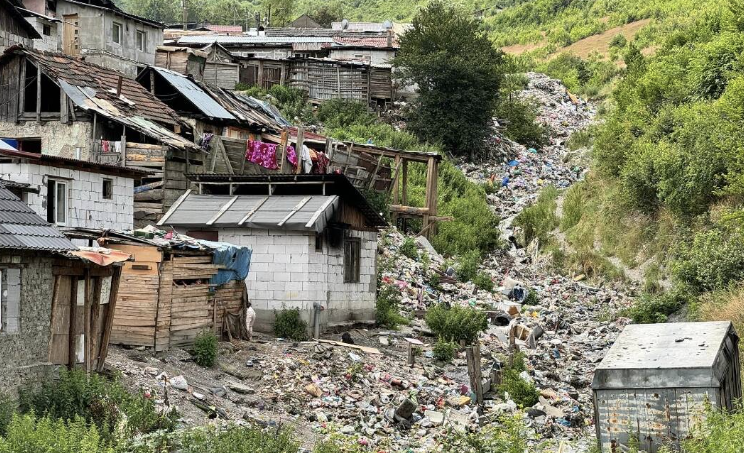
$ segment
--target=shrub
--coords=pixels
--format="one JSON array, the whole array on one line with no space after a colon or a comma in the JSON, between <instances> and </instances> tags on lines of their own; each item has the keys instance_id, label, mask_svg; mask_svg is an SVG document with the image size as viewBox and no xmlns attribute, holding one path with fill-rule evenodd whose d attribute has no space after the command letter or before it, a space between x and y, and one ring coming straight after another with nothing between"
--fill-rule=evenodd
<instances>
[{"instance_id":1,"label":"shrub","mask_svg":"<svg viewBox=\"0 0 744 453\"><path fill-rule=\"evenodd\" d=\"M627 40L624 35L620 34L616 34L611 40L609 45L613 48L624 48L627 44Z\"/></svg>"},{"instance_id":2,"label":"shrub","mask_svg":"<svg viewBox=\"0 0 744 453\"><path fill-rule=\"evenodd\" d=\"M153 400L140 395L133 395L117 380L110 381L101 376L95 374L87 376L84 371L77 369L69 371L62 369L58 380L44 383L39 390L22 389L20 393L19 410L24 413L32 412L39 416L47 416L51 418L65 420L74 420L81 416L86 422L95 424L102 436L109 437L115 428L124 420L123 431L130 434L148 433L159 430L174 430L179 414L175 410L165 413L160 413L156 410Z\"/></svg>"},{"instance_id":3,"label":"shrub","mask_svg":"<svg viewBox=\"0 0 744 453\"><path fill-rule=\"evenodd\" d=\"M458 279L463 282L474 281L478 273L478 265L480 261L480 255L477 251L473 250L463 255L460 259L456 270Z\"/></svg>"},{"instance_id":4,"label":"shrub","mask_svg":"<svg viewBox=\"0 0 744 453\"><path fill-rule=\"evenodd\" d=\"M77 417L72 421L56 420L44 417L38 420L32 415L16 415L11 422L4 437L0 437L0 453L52 452L57 453L114 453L113 448L109 447L95 426L89 426L83 418Z\"/></svg>"},{"instance_id":5,"label":"shrub","mask_svg":"<svg viewBox=\"0 0 744 453\"><path fill-rule=\"evenodd\" d=\"M502 370L502 382L498 389L499 393L508 393L509 397L519 406L524 408L534 406L539 400L539 393L534 384L523 379L519 374L526 370L525 355L522 353L517 353L513 356L511 364L507 364Z\"/></svg>"},{"instance_id":6,"label":"shrub","mask_svg":"<svg viewBox=\"0 0 744 453\"><path fill-rule=\"evenodd\" d=\"M710 403L706 402L705 412L701 418L702 422L694 427L689 438L682 445L684 451L699 453L736 453L744 451L744 412L739 401L734 411L723 411L713 408Z\"/></svg>"},{"instance_id":7,"label":"shrub","mask_svg":"<svg viewBox=\"0 0 744 453\"><path fill-rule=\"evenodd\" d=\"M425 319L428 326L434 334L446 341L455 342L459 342L463 341L467 344L471 344L477 339L479 334L487 329L488 325L488 321L485 313L476 309L457 306L448 309L444 304L439 304L431 308L427 311Z\"/></svg>"},{"instance_id":8,"label":"shrub","mask_svg":"<svg viewBox=\"0 0 744 453\"><path fill-rule=\"evenodd\" d=\"M523 302L523 305L531 306L532 305L538 305L539 303L539 298L536 291L533 289L529 289L529 290Z\"/></svg>"},{"instance_id":9,"label":"shrub","mask_svg":"<svg viewBox=\"0 0 744 453\"><path fill-rule=\"evenodd\" d=\"M690 297L689 292L681 287L677 287L669 292L661 294L643 294L628 311L624 314L631 318L636 323L642 324L657 323L663 323L667 321L669 315L674 313L683 307L685 303L690 302Z\"/></svg>"},{"instance_id":10,"label":"shrub","mask_svg":"<svg viewBox=\"0 0 744 453\"><path fill-rule=\"evenodd\" d=\"M490 275L485 272L478 272L476 276L473 280L473 282L477 288L488 292L492 292L494 287L494 283Z\"/></svg>"},{"instance_id":11,"label":"shrub","mask_svg":"<svg viewBox=\"0 0 744 453\"><path fill-rule=\"evenodd\" d=\"M400 248L400 252L405 256L411 259L415 259L418 258L418 249L415 240L411 237L406 237L403 242Z\"/></svg>"},{"instance_id":12,"label":"shrub","mask_svg":"<svg viewBox=\"0 0 744 453\"><path fill-rule=\"evenodd\" d=\"M299 446L291 431L285 428L277 428L264 430L232 425L225 428L212 427L196 429L184 433L177 442L179 447L178 452L183 453L252 453L256 452L267 453L296 453Z\"/></svg>"},{"instance_id":13,"label":"shrub","mask_svg":"<svg viewBox=\"0 0 744 453\"><path fill-rule=\"evenodd\" d=\"M696 291L706 291L726 288L730 283L744 279L744 233L741 228L734 226L721 226L711 230L698 233L694 237L692 241L682 241L676 257L672 264L672 274L677 280L690 285Z\"/></svg>"},{"instance_id":14,"label":"shrub","mask_svg":"<svg viewBox=\"0 0 744 453\"><path fill-rule=\"evenodd\" d=\"M407 320L400 315L399 310L399 305L401 297L399 291L395 286L382 283L379 288L376 301L376 321L379 326L394 329L400 324L405 324Z\"/></svg>"},{"instance_id":15,"label":"shrub","mask_svg":"<svg viewBox=\"0 0 744 453\"><path fill-rule=\"evenodd\" d=\"M540 148L548 143L548 128L537 121L538 110L537 103L534 99L522 99L511 96L499 102L496 114L498 118L506 120L506 125L504 133L507 137L516 142L528 147Z\"/></svg>"},{"instance_id":16,"label":"shrub","mask_svg":"<svg viewBox=\"0 0 744 453\"><path fill-rule=\"evenodd\" d=\"M218 341L216 336L212 330L204 330L198 334L194 341L193 352L194 361L200 366L209 368L213 366L216 360L218 352Z\"/></svg>"},{"instance_id":17,"label":"shrub","mask_svg":"<svg viewBox=\"0 0 744 453\"><path fill-rule=\"evenodd\" d=\"M501 415L492 423L488 423L476 432L468 432L451 429L441 438L442 453L522 453L529 450L527 443L528 435L524 424L520 416L516 415L512 416Z\"/></svg>"},{"instance_id":18,"label":"shrub","mask_svg":"<svg viewBox=\"0 0 744 453\"><path fill-rule=\"evenodd\" d=\"M294 308L292 309L284 309L279 312L275 312L275 317L274 332L277 337L286 338L296 341L304 341L308 338L307 333L307 323L302 319L298 308Z\"/></svg>"},{"instance_id":19,"label":"shrub","mask_svg":"<svg viewBox=\"0 0 744 453\"><path fill-rule=\"evenodd\" d=\"M376 118L370 114L367 106L363 103L357 101L344 99L334 99L323 102L318 108L317 113L317 117L324 127L329 129L344 128L357 124L371 124L375 122Z\"/></svg>"},{"instance_id":20,"label":"shrub","mask_svg":"<svg viewBox=\"0 0 744 453\"><path fill-rule=\"evenodd\" d=\"M451 362L454 358L458 347L455 343L450 341L446 341L441 338L436 342L433 348L433 355L436 360L447 363Z\"/></svg>"},{"instance_id":21,"label":"shrub","mask_svg":"<svg viewBox=\"0 0 744 453\"><path fill-rule=\"evenodd\" d=\"M553 186L547 186L541 192L534 204L524 209L514 220L514 224L522 228L524 237L524 246L530 243L537 238L540 244L545 244L551 231L558 226L558 219L555 213L557 205L556 200L558 193L557 189Z\"/></svg>"},{"instance_id":22,"label":"shrub","mask_svg":"<svg viewBox=\"0 0 744 453\"><path fill-rule=\"evenodd\" d=\"M11 422L13 418L13 414L15 413L17 404L13 400L10 396L0 393L0 436L4 436L7 432L7 428Z\"/></svg>"}]
</instances>

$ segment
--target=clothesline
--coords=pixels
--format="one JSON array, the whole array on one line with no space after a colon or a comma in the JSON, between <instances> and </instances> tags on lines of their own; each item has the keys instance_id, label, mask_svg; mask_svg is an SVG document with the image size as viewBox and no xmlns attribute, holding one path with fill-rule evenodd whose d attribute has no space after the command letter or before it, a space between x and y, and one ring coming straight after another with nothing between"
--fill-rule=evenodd
<instances>
[{"instance_id":1,"label":"clothesline","mask_svg":"<svg viewBox=\"0 0 744 453\"><path fill-rule=\"evenodd\" d=\"M279 168L277 161L277 150L280 145L254 140L248 140L246 144L246 152L245 156L246 160L271 170L275 170ZM323 152L312 150L304 145L301 151L301 159L304 173L326 174L330 160ZM286 148L286 160L295 168L297 168L298 162L297 150L289 144Z\"/></svg>"}]
</instances>

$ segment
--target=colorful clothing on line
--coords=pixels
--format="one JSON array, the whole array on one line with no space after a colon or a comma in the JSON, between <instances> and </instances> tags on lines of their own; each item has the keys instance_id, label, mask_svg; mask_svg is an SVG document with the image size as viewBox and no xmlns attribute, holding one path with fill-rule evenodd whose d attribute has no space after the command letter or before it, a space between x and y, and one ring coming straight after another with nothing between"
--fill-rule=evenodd
<instances>
[{"instance_id":1,"label":"colorful clothing on line","mask_svg":"<svg viewBox=\"0 0 744 453\"><path fill-rule=\"evenodd\" d=\"M273 170L278 168L276 160L276 151L277 145L266 143L259 141L248 140L245 158L249 161L265 168Z\"/></svg>"},{"instance_id":2,"label":"colorful clothing on line","mask_svg":"<svg viewBox=\"0 0 744 453\"><path fill-rule=\"evenodd\" d=\"M317 160L313 169L313 173L318 174L324 174L328 173L328 168L330 163L330 159L326 155L325 153L321 152L317 152Z\"/></svg>"}]
</instances>

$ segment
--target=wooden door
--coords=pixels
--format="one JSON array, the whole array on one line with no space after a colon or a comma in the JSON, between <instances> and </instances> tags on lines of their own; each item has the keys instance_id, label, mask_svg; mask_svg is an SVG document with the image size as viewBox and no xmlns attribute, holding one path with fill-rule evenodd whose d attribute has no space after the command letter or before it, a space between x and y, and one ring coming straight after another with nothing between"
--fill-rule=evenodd
<instances>
[{"instance_id":1,"label":"wooden door","mask_svg":"<svg viewBox=\"0 0 744 453\"><path fill-rule=\"evenodd\" d=\"M55 289L52 303L51 332L49 354L49 361L54 364L65 365L69 364L69 349L71 301L73 296L72 289L72 278L68 276L56 276Z\"/></svg>"},{"instance_id":2,"label":"wooden door","mask_svg":"<svg viewBox=\"0 0 744 453\"><path fill-rule=\"evenodd\" d=\"M71 14L69 15L63 15L63 53L73 56L78 56L80 52L79 21L78 14Z\"/></svg>"}]
</instances>

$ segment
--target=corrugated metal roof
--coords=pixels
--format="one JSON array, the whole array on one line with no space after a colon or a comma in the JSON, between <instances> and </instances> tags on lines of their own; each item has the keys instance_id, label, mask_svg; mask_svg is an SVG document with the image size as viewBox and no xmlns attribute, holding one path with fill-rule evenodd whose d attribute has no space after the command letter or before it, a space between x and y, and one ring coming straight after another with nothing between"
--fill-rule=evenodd
<instances>
[{"instance_id":1,"label":"corrugated metal roof","mask_svg":"<svg viewBox=\"0 0 744 453\"><path fill-rule=\"evenodd\" d=\"M179 44L209 44L213 43L226 44L285 44L290 45L294 43L333 43L333 38L329 37L305 36L239 36L217 35L203 35L199 36L183 36L178 41Z\"/></svg>"},{"instance_id":2,"label":"corrugated metal roof","mask_svg":"<svg viewBox=\"0 0 744 453\"><path fill-rule=\"evenodd\" d=\"M393 37L391 45L388 45L388 38L385 36L379 37L362 37L338 36L334 38L334 45L341 47L354 47L377 48L383 49L384 48L399 48L397 37Z\"/></svg>"},{"instance_id":3,"label":"corrugated metal roof","mask_svg":"<svg viewBox=\"0 0 744 453\"><path fill-rule=\"evenodd\" d=\"M339 197L334 195L330 196L316 195L309 196L295 195L273 196L247 195L234 196L224 195L206 195L188 194L168 212L158 224L191 227L235 227L277 230L281 229L322 232L332 219L339 206Z\"/></svg>"},{"instance_id":4,"label":"corrugated metal roof","mask_svg":"<svg viewBox=\"0 0 744 453\"><path fill-rule=\"evenodd\" d=\"M726 342L730 334L735 335L731 322L693 322L637 325L627 325L596 369L592 389L626 388L708 387L715 386L719 373L725 371L720 369L722 345Z\"/></svg>"},{"instance_id":5,"label":"corrugated metal roof","mask_svg":"<svg viewBox=\"0 0 744 453\"><path fill-rule=\"evenodd\" d=\"M238 25L207 25L206 28L212 31L223 33L243 33L242 26Z\"/></svg>"},{"instance_id":6,"label":"corrugated metal roof","mask_svg":"<svg viewBox=\"0 0 744 453\"><path fill-rule=\"evenodd\" d=\"M237 119L232 115L194 82L186 76L164 68L151 66L150 69L155 71L159 74L172 86L185 97L206 116L214 118L229 120Z\"/></svg>"},{"instance_id":7,"label":"corrugated metal roof","mask_svg":"<svg viewBox=\"0 0 744 453\"><path fill-rule=\"evenodd\" d=\"M77 249L60 231L46 222L17 197L0 183L0 249L36 250L53 251L69 251Z\"/></svg>"}]
</instances>

